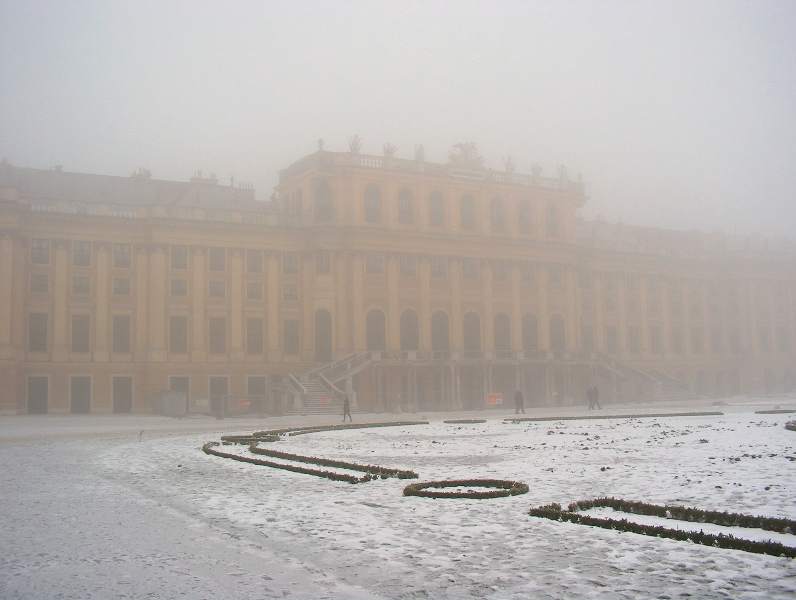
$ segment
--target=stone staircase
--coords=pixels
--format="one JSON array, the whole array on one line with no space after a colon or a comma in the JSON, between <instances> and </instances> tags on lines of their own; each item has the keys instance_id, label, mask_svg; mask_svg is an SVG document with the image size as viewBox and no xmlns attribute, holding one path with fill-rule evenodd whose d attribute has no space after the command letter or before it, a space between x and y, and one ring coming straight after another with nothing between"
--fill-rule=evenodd
<instances>
[{"instance_id":1,"label":"stone staircase","mask_svg":"<svg viewBox=\"0 0 796 600\"><path fill-rule=\"evenodd\" d=\"M293 375L291 379L295 390L302 396L301 408L289 411L293 414L333 414L342 415L343 409L343 398L346 391L346 381L372 364L372 355L368 351L349 355L341 359L318 366L300 375ZM352 412L357 412L352 406Z\"/></svg>"},{"instance_id":2,"label":"stone staircase","mask_svg":"<svg viewBox=\"0 0 796 600\"><path fill-rule=\"evenodd\" d=\"M619 361L612 357L600 355L597 362L597 366L617 376L624 381L640 380L653 388L655 401L674 401L694 399L699 395L692 392L687 384L664 373L655 370L639 368Z\"/></svg>"}]
</instances>

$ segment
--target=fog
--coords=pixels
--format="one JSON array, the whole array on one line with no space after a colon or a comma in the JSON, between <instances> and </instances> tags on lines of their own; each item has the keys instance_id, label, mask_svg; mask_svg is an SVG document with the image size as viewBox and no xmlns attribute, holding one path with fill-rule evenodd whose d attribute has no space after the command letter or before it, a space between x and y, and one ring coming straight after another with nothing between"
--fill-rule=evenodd
<instances>
[{"instance_id":1,"label":"fog","mask_svg":"<svg viewBox=\"0 0 796 600\"><path fill-rule=\"evenodd\" d=\"M1 2L0 11L0 156L20 166L48 167L61 163L65 170L124 175L143 165L159 178L187 180L197 169L256 185L259 198L268 199L279 170L315 148L319 137L333 150L344 150L348 137L357 132L364 140L363 152L379 154L385 141L397 145L399 156L411 156L415 144L424 144L428 160L444 160L452 143L469 140L478 143L491 168L510 155L521 172L538 163L550 174L562 163L585 178L589 200L582 215L632 223L746 233L789 234L796 219L794 153L796 146L796 5L792 2L665 2L421 3L129 2Z\"/></svg>"}]
</instances>

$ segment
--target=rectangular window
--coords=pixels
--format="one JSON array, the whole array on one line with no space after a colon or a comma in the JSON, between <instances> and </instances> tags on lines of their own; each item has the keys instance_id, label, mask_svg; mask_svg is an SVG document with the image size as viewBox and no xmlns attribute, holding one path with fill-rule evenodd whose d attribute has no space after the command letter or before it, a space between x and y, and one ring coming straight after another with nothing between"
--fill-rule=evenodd
<instances>
[{"instance_id":1,"label":"rectangular window","mask_svg":"<svg viewBox=\"0 0 796 600\"><path fill-rule=\"evenodd\" d=\"M476 259L470 258L466 258L462 260L462 271L463 277L470 279L478 278L479 273L478 270L478 264Z\"/></svg>"},{"instance_id":2,"label":"rectangular window","mask_svg":"<svg viewBox=\"0 0 796 600\"><path fill-rule=\"evenodd\" d=\"M114 376L112 379L112 400L114 413L130 413L132 409L133 395L133 378L129 376Z\"/></svg>"},{"instance_id":3,"label":"rectangular window","mask_svg":"<svg viewBox=\"0 0 796 600\"><path fill-rule=\"evenodd\" d=\"M460 225L462 229L474 229L475 225L475 206L473 198L469 196L466 196L462 198L460 206Z\"/></svg>"},{"instance_id":4,"label":"rectangular window","mask_svg":"<svg viewBox=\"0 0 796 600\"><path fill-rule=\"evenodd\" d=\"M263 256L262 251L250 249L246 251L246 265L248 273L261 273L263 269Z\"/></svg>"},{"instance_id":5,"label":"rectangular window","mask_svg":"<svg viewBox=\"0 0 796 600\"><path fill-rule=\"evenodd\" d=\"M400 271L401 275L410 277L414 277L416 275L417 267L417 260L415 256L405 255L400 256Z\"/></svg>"},{"instance_id":6,"label":"rectangular window","mask_svg":"<svg viewBox=\"0 0 796 600\"><path fill-rule=\"evenodd\" d=\"M608 353L613 354L618 353L618 339L617 330L615 326L608 326L606 329L606 346Z\"/></svg>"},{"instance_id":7,"label":"rectangular window","mask_svg":"<svg viewBox=\"0 0 796 600\"><path fill-rule=\"evenodd\" d=\"M650 340L652 352L655 354L660 354L663 352L663 348L661 332L660 328L657 326L650 326Z\"/></svg>"},{"instance_id":8,"label":"rectangular window","mask_svg":"<svg viewBox=\"0 0 796 600\"><path fill-rule=\"evenodd\" d=\"M261 281L248 281L246 287L246 296L248 300L254 301L258 301L262 300L263 296L263 285Z\"/></svg>"},{"instance_id":9,"label":"rectangular window","mask_svg":"<svg viewBox=\"0 0 796 600\"><path fill-rule=\"evenodd\" d=\"M85 241L74 241L72 245L72 255L73 265L83 267L88 267L91 263L91 242Z\"/></svg>"},{"instance_id":10,"label":"rectangular window","mask_svg":"<svg viewBox=\"0 0 796 600\"><path fill-rule=\"evenodd\" d=\"M289 275L298 273L298 255L294 254L283 254L282 269L283 274Z\"/></svg>"},{"instance_id":11,"label":"rectangular window","mask_svg":"<svg viewBox=\"0 0 796 600\"><path fill-rule=\"evenodd\" d=\"M533 276L534 274L532 265L524 265L522 268L522 282L527 286L533 286Z\"/></svg>"},{"instance_id":12,"label":"rectangular window","mask_svg":"<svg viewBox=\"0 0 796 600\"><path fill-rule=\"evenodd\" d=\"M50 244L49 240L39 239L31 239L31 262L35 264L41 264L46 265L50 263Z\"/></svg>"},{"instance_id":13,"label":"rectangular window","mask_svg":"<svg viewBox=\"0 0 796 600\"><path fill-rule=\"evenodd\" d=\"M246 345L247 353L252 354L263 354L263 320L260 318L247 318L246 323Z\"/></svg>"},{"instance_id":14,"label":"rectangular window","mask_svg":"<svg viewBox=\"0 0 796 600\"><path fill-rule=\"evenodd\" d=\"M182 278L175 278L170 280L170 295L173 297L181 297L187 295L187 280Z\"/></svg>"},{"instance_id":15,"label":"rectangular window","mask_svg":"<svg viewBox=\"0 0 796 600\"><path fill-rule=\"evenodd\" d=\"M329 254L324 252L316 255L316 274L326 274L330 273L330 258Z\"/></svg>"},{"instance_id":16,"label":"rectangular window","mask_svg":"<svg viewBox=\"0 0 796 600\"><path fill-rule=\"evenodd\" d=\"M48 342L47 338L48 316L46 313L29 313L28 330L28 348L30 352L47 352L47 348Z\"/></svg>"},{"instance_id":17,"label":"rectangular window","mask_svg":"<svg viewBox=\"0 0 796 600\"><path fill-rule=\"evenodd\" d=\"M213 354L226 354L226 319L222 317L214 317L209 319L209 325L208 329L209 339L209 352Z\"/></svg>"},{"instance_id":18,"label":"rectangular window","mask_svg":"<svg viewBox=\"0 0 796 600\"><path fill-rule=\"evenodd\" d=\"M398 215L399 219L399 223L406 225L413 224L414 220L412 201L411 194L404 192L402 192L399 197Z\"/></svg>"},{"instance_id":19,"label":"rectangular window","mask_svg":"<svg viewBox=\"0 0 796 600\"><path fill-rule=\"evenodd\" d=\"M72 294L75 296L88 296L90 293L90 285L88 276L79 275L75 275L72 279Z\"/></svg>"},{"instance_id":20,"label":"rectangular window","mask_svg":"<svg viewBox=\"0 0 796 600\"><path fill-rule=\"evenodd\" d=\"M630 326L628 329L628 348L630 353L634 354L638 354L640 351L640 332L638 326Z\"/></svg>"},{"instance_id":21,"label":"rectangular window","mask_svg":"<svg viewBox=\"0 0 796 600\"><path fill-rule=\"evenodd\" d=\"M169 322L169 351L172 353L182 354L187 353L188 345L188 319L184 316L171 316Z\"/></svg>"},{"instance_id":22,"label":"rectangular window","mask_svg":"<svg viewBox=\"0 0 796 600\"><path fill-rule=\"evenodd\" d=\"M285 354L291 355L295 355L299 353L299 324L298 320L292 319L284 320L284 342L283 346Z\"/></svg>"},{"instance_id":23,"label":"rectangular window","mask_svg":"<svg viewBox=\"0 0 796 600\"><path fill-rule=\"evenodd\" d=\"M447 258L443 257L438 257L436 256L431 258L431 276L434 278L443 279L447 277Z\"/></svg>"},{"instance_id":24,"label":"rectangular window","mask_svg":"<svg viewBox=\"0 0 796 600\"><path fill-rule=\"evenodd\" d=\"M130 293L130 278L114 278L112 282L112 289L113 295L118 296L128 296Z\"/></svg>"},{"instance_id":25,"label":"rectangular window","mask_svg":"<svg viewBox=\"0 0 796 600\"><path fill-rule=\"evenodd\" d=\"M186 246L171 246L171 255L170 257L171 269L180 270L188 269L188 252Z\"/></svg>"},{"instance_id":26,"label":"rectangular window","mask_svg":"<svg viewBox=\"0 0 796 600\"><path fill-rule=\"evenodd\" d=\"M429 197L429 222L431 226L442 226L444 223L444 201L442 196L437 191Z\"/></svg>"},{"instance_id":27,"label":"rectangular window","mask_svg":"<svg viewBox=\"0 0 796 600\"><path fill-rule=\"evenodd\" d=\"M713 353L718 353L722 352L723 346L723 342L722 337L721 330L717 328L713 328L711 331L711 349Z\"/></svg>"},{"instance_id":28,"label":"rectangular window","mask_svg":"<svg viewBox=\"0 0 796 600\"><path fill-rule=\"evenodd\" d=\"M226 294L226 284L225 280L210 280L208 283L208 295L212 298L224 298Z\"/></svg>"},{"instance_id":29,"label":"rectangular window","mask_svg":"<svg viewBox=\"0 0 796 600\"><path fill-rule=\"evenodd\" d=\"M34 294L47 294L49 291L49 276L45 273L34 273L31 275L30 286L30 291Z\"/></svg>"},{"instance_id":30,"label":"rectangular window","mask_svg":"<svg viewBox=\"0 0 796 600\"><path fill-rule=\"evenodd\" d=\"M385 263L383 255L367 255L366 260L366 274L384 274L384 263Z\"/></svg>"},{"instance_id":31,"label":"rectangular window","mask_svg":"<svg viewBox=\"0 0 796 600\"><path fill-rule=\"evenodd\" d=\"M493 272L494 280L500 282L505 282L508 278L508 264L499 261L494 264L493 268Z\"/></svg>"},{"instance_id":32,"label":"rectangular window","mask_svg":"<svg viewBox=\"0 0 796 600\"><path fill-rule=\"evenodd\" d=\"M129 244L113 244L113 268L129 268L131 265L131 250Z\"/></svg>"},{"instance_id":33,"label":"rectangular window","mask_svg":"<svg viewBox=\"0 0 796 600\"><path fill-rule=\"evenodd\" d=\"M677 328L672 330L672 335L671 339L672 345L672 350L677 354L684 354L684 341L683 334L681 329Z\"/></svg>"},{"instance_id":34,"label":"rectangular window","mask_svg":"<svg viewBox=\"0 0 796 600\"><path fill-rule=\"evenodd\" d=\"M224 248L213 247L209 249L209 269L212 271L224 271L226 267L226 252Z\"/></svg>"},{"instance_id":35,"label":"rectangular window","mask_svg":"<svg viewBox=\"0 0 796 600\"><path fill-rule=\"evenodd\" d=\"M287 285L283 287L282 292L283 301L288 302L298 302L298 296L297 287L293 285Z\"/></svg>"},{"instance_id":36,"label":"rectangular window","mask_svg":"<svg viewBox=\"0 0 796 600\"><path fill-rule=\"evenodd\" d=\"M701 328L697 327L692 329L691 334L691 346L692 352L697 353L702 353L704 348L703 347L703 332Z\"/></svg>"},{"instance_id":37,"label":"rectangular window","mask_svg":"<svg viewBox=\"0 0 796 600\"><path fill-rule=\"evenodd\" d=\"M112 349L113 353L125 354L130 352L130 315L114 315L112 323Z\"/></svg>"},{"instance_id":38,"label":"rectangular window","mask_svg":"<svg viewBox=\"0 0 796 600\"><path fill-rule=\"evenodd\" d=\"M555 266L548 267L549 282L551 287L556 288L561 288L563 285L563 276L561 267Z\"/></svg>"},{"instance_id":39,"label":"rectangular window","mask_svg":"<svg viewBox=\"0 0 796 600\"><path fill-rule=\"evenodd\" d=\"M517 222L518 232L522 235L528 235L531 230L531 212L529 203L525 202L520 202L517 209Z\"/></svg>"},{"instance_id":40,"label":"rectangular window","mask_svg":"<svg viewBox=\"0 0 796 600\"><path fill-rule=\"evenodd\" d=\"M85 353L89 352L89 315L73 315L71 321L71 352L76 353Z\"/></svg>"},{"instance_id":41,"label":"rectangular window","mask_svg":"<svg viewBox=\"0 0 796 600\"><path fill-rule=\"evenodd\" d=\"M169 391L178 393L183 395L185 401L186 411L189 407L190 395L190 376L169 376Z\"/></svg>"}]
</instances>

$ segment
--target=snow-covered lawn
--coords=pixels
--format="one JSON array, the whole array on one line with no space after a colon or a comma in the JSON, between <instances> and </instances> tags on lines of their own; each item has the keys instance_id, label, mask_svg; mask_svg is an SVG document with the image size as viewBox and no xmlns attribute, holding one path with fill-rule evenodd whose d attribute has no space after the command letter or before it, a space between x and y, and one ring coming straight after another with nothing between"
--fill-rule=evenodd
<instances>
[{"instance_id":1,"label":"snow-covered lawn","mask_svg":"<svg viewBox=\"0 0 796 600\"><path fill-rule=\"evenodd\" d=\"M290 598L669 598L793 598L796 594L796 561L533 518L526 514L530 506L610 495L660 504L677 502L702 508L796 518L796 434L782 427L792 414L755 415L752 410L773 407L772 399L730 399L719 408L708 402L666 406L610 407L598 414L724 409L726 416L503 424L500 412L425 415L433 424L307 434L261 446L289 452L416 470L420 480L387 479L353 485L210 456L200 452L202 444L229 433L338 422L334 417L290 417L218 421L202 418L178 420L138 416L46 416L0 417L0 598ZM415 481L474 478L517 479L530 484L529 494L491 500L438 500L401 496L404 485ZM534 407L528 417L587 414L584 407ZM488 417L487 423L461 425L441 423L454 418ZM406 420L407 415L355 415L356 420ZM795 537L739 529L748 539ZM224 451L248 452L245 446L220 446ZM793 407L794 398L773 401ZM691 527L666 520L664 525ZM630 516L643 523L650 517Z\"/></svg>"},{"instance_id":2,"label":"snow-covered lawn","mask_svg":"<svg viewBox=\"0 0 796 600\"><path fill-rule=\"evenodd\" d=\"M529 494L490 500L429 499L401 496L406 480L388 479L353 485L210 456L199 451L202 443L219 437L207 434L129 442L106 449L98 459L113 480L190 518L222 529L240 544L256 544L295 560L310 571L327 573L375 598L554 598L725 597L792 598L796 592L796 561L531 518L526 512L532 506L608 495L660 504L680 503L706 509L796 518L796 435L782 427L788 415L754 415L751 410L723 416L525 423L513 424L494 419L482 424L432 424L316 433L288 438L267 447L295 453L418 471L421 481L475 478L519 480L531 486ZM763 535L796 547L796 536L769 534ZM245 446L224 446L224 451L247 452ZM749 530L748 539L758 539L761 533Z\"/></svg>"}]
</instances>

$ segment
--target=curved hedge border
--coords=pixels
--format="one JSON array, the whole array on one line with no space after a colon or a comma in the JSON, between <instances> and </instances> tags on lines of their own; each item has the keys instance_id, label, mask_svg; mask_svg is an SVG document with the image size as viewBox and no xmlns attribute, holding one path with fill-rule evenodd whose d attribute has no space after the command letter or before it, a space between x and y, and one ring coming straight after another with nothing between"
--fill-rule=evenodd
<instances>
[{"instance_id":1,"label":"curved hedge border","mask_svg":"<svg viewBox=\"0 0 796 600\"><path fill-rule=\"evenodd\" d=\"M443 423L448 424L472 424L485 423L488 421L485 419L452 419L448 420L444 420Z\"/></svg>"},{"instance_id":2,"label":"curved hedge border","mask_svg":"<svg viewBox=\"0 0 796 600\"><path fill-rule=\"evenodd\" d=\"M217 442L208 442L203 445L202 450L206 454L262 466L266 466L298 473L322 477L336 481L342 481L354 484L369 481L374 478L367 474L361 477L345 474L306 468L298 466L278 463L215 450L214 447L220 444Z\"/></svg>"},{"instance_id":3,"label":"curved hedge border","mask_svg":"<svg viewBox=\"0 0 796 600\"><path fill-rule=\"evenodd\" d=\"M700 514L704 517L702 521L694 521L689 518L677 518L681 520L693 522L707 522L723 525L731 524L742 527L762 527L763 524L770 525L769 521L789 521L784 519L772 519L734 513L725 513L626 501L612 498L597 498L599 499L572 502L565 511L556 503L529 509L530 516L558 521L592 526L608 529L682 541L690 541L701 545L740 550L753 553L796 558L796 548L771 541L762 542L742 539L728 534L707 534L701 531L687 531L658 526L638 524L624 519L614 519L582 515L575 511L601 506L620 507L616 509L637 514L642 514L667 517L667 511L669 515L680 514L686 517L693 517ZM782 529L766 529L778 532ZM749 526L741 523L755 523ZM688 511L682 513L672 511Z\"/></svg>"},{"instance_id":4,"label":"curved hedge border","mask_svg":"<svg viewBox=\"0 0 796 600\"><path fill-rule=\"evenodd\" d=\"M542 417L512 418L508 417L504 418L504 422L514 423L525 422L566 421L564 420L591 420L643 418L680 417L689 416L693 417L702 416L722 416L724 412L710 411L704 412L689 412L667 413L631 414L607 415L560 416L558 417Z\"/></svg>"},{"instance_id":5,"label":"curved hedge border","mask_svg":"<svg viewBox=\"0 0 796 600\"><path fill-rule=\"evenodd\" d=\"M384 467L377 465L370 465L354 463L317 457L299 455L256 447L258 446L256 441L250 445L249 449L252 453L277 458L316 465L346 469L364 472L369 474L374 479L380 478L384 479L392 477L403 479L418 479L418 474L410 470L403 470Z\"/></svg>"},{"instance_id":6,"label":"curved hedge border","mask_svg":"<svg viewBox=\"0 0 796 600\"><path fill-rule=\"evenodd\" d=\"M516 481L489 479L469 479L465 480L450 480L415 483L404 487L403 496L415 496L433 498L484 499L496 498L524 494L530 490L527 484ZM492 491L484 492L470 491L460 492L428 491L429 488L465 487L471 487L498 488Z\"/></svg>"}]
</instances>

